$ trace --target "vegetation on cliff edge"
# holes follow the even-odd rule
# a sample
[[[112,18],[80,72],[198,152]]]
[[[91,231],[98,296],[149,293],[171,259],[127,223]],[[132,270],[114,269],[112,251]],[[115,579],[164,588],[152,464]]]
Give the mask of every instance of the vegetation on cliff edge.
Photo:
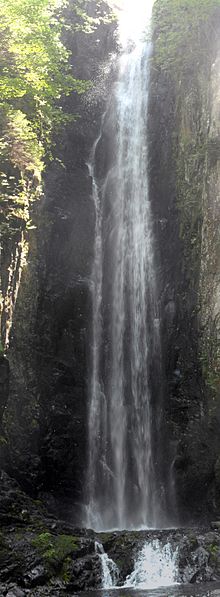
[[[206,292],[206,305],[201,280],[201,270],[206,262],[206,269],[215,270],[214,259],[217,259],[217,250],[211,241],[214,236],[210,214],[204,219],[205,203],[209,201],[207,194],[207,181],[219,161],[219,136],[214,127],[211,133],[210,118],[210,98],[211,78],[219,44],[220,0],[155,0],[153,15],[154,38],[155,44],[153,59],[153,66],[169,83],[175,91],[175,103],[173,111],[173,158],[175,169],[176,204],[178,208],[179,230],[183,253],[182,274],[185,286],[181,298],[183,306],[189,299],[190,292],[194,297],[194,307],[192,313],[192,325],[200,325],[198,321],[204,316],[203,310],[210,311],[212,288],[208,289],[208,275],[205,280]],[[207,324],[201,331],[199,354],[204,379],[209,388],[212,397],[219,395],[220,348],[218,336],[218,324],[217,319],[212,324],[209,312]],[[211,238],[205,238],[210,250],[204,250],[204,237],[209,234]]]
[[[42,194],[42,173],[46,161],[52,157],[52,141],[55,133],[73,119],[74,115],[65,114],[62,98],[73,92],[84,93],[90,86],[90,82],[76,79],[73,74],[74,57],[65,44],[65,32],[70,31],[73,35],[79,30],[90,33],[101,20],[105,22],[108,16],[100,12],[99,1],[97,3],[95,16],[89,16],[87,11],[88,3],[84,0],[77,0],[72,3],[67,0],[2,0],[0,7],[0,230],[2,255],[11,254],[10,275],[13,281],[13,271],[20,267],[18,261],[24,263],[25,231],[34,227],[31,219],[32,205]],[[2,279],[0,283],[0,307],[2,312],[9,313],[11,300],[8,296],[7,283]],[[2,344],[5,344],[5,330],[2,334]]]
[[[172,79],[179,81],[183,76],[188,77],[192,73],[194,68],[198,68],[202,62],[206,62],[210,48],[213,48],[213,39],[218,40],[218,34],[215,24],[216,13],[220,8],[220,0],[155,0],[153,12],[153,25],[156,48],[155,61],[157,67],[170,72]],[[210,40],[210,34],[208,34],[211,28],[212,35]],[[209,21],[209,28],[207,28],[207,21]]]

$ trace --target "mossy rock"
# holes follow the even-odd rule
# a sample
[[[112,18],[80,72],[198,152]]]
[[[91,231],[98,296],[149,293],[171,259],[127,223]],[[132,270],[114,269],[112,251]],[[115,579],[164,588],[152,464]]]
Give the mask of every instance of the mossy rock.
[[[67,576],[68,574],[68,565],[71,560],[70,556],[74,554],[77,550],[79,546],[79,540],[77,537],[63,534],[55,536],[48,532],[42,532],[37,537],[32,540],[32,544],[38,551],[42,557],[45,563],[47,569],[52,573],[61,571],[63,564],[65,563],[63,570],[63,574]]]
[[[69,556],[64,560],[63,564],[60,576],[61,576],[61,578],[65,584],[69,583],[71,578],[71,568],[72,560],[70,556]]]

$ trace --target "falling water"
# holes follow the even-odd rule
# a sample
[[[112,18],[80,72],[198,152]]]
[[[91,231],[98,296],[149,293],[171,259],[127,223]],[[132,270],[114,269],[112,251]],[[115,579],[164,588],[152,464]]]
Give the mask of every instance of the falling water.
[[[176,548],[174,551],[169,543],[162,546],[157,538],[150,543],[146,543],[138,555],[133,571],[126,579],[124,586],[125,588],[130,587],[141,589],[153,589],[178,584],[177,580],[178,576],[178,568],[177,563],[178,551]]]
[[[93,181],[93,197],[96,213],[94,261],[92,276],[93,316],[89,424],[89,447],[87,525],[98,530],[117,528],[151,528],[158,524],[160,507],[158,495],[153,444],[152,401],[151,385],[152,363],[160,360],[160,337],[156,279],[155,272],[151,210],[149,198],[147,121],[148,103],[148,76],[150,44],[141,39],[146,3],[139,0],[142,12],[129,31],[129,36],[133,35],[132,44],[125,39],[125,25],[126,19],[122,19],[121,36],[124,46],[119,62],[118,80],[107,113],[103,118],[100,134],[94,145],[89,165],[90,174]],[[96,175],[96,156],[107,117],[112,122],[115,135],[114,158],[104,181]],[[129,3],[130,17],[138,12],[138,3]]]
[[[119,576],[119,569],[115,563],[108,555],[104,550],[103,546],[100,542],[95,542],[95,550],[99,557],[101,562],[102,574],[102,588],[105,589],[114,588],[117,584]]]
[[[138,553],[134,563],[134,569],[126,578],[122,588],[150,589],[154,589],[178,584],[179,573],[178,566],[178,548],[173,548],[169,542],[163,545],[157,538],[145,543]],[[103,546],[100,542],[95,542],[95,550],[100,559],[102,572],[102,589],[108,589],[115,588],[121,585],[120,576],[120,571],[115,563],[104,550]]]

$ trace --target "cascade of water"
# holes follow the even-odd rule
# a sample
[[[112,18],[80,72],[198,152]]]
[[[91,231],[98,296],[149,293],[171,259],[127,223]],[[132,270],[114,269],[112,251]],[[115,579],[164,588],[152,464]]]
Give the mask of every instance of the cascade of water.
[[[140,589],[153,589],[178,584],[177,580],[178,576],[177,558],[178,552],[176,548],[173,552],[170,544],[168,543],[163,546],[160,544],[159,540],[154,540],[150,543],[146,543],[139,554],[137,558],[133,572],[127,577],[124,586],[130,588],[132,587]]]
[[[115,587],[117,584],[118,579],[119,575],[119,571],[114,561],[106,554],[104,550],[103,545],[98,542],[95,542],[95,550],[98,555],[99,555],[101,563],[102,571],[102,588],[105,589],[109,589]]]
[[[102,389],[100,370],[100,348],[102,344],[102,338],[103,334],[101,309],[102,299],[102,282],[103,278],[102,261],[102,204],[100,200],[99,190],[95,175],[95,163],[96,149],[101,138],[102,132],[102,127],[105,116],[104,114],[101,127],[100,132],[94,144],[88,165],[89,172],[92,179],[92,193],[94,202],[96,218],[95,231],[95,236],[94,259],[91,283],[92,291],[92,305],[93,309],[92,326],[92,348],[90,390],[91,398],[90,402],[89,423],[89,457],[88,482],[89,504],[87,508],[87,521],[90,526],[100,526],[98,517],[93,515],[97,478],[97,459],[100,455],[104,463],[104,457],[106,446],[107,418],[107,408],[105,395]]]
[[[156,489],[157,483],[153,450],[152,425],[152,402],[151,389],[152,363],[160,360],[160,324],[159,320],[153,244],[153,230],[148,188],[148,150],[147,133],[149,44],[137,40],[137,27],[135,27],[135,42],[132,50],[126,45],[120,59],[118,80],[109,110],[117,132],[113,163],[104,183],[100,184],[95,175],[96,151],[102,135],[102,130],[94,145],[89,168],[93,181],[93,197],[96,213],[94,263],[92,276],[93,316],[89,424],[89,445],[87,526],[98,529],[153,527],[159,523],[160,505]],[[139,8],[132,2],[133,11]],[[143,11],[145,3],[139,0]],[[159,364],[155,375],[159,376]]]

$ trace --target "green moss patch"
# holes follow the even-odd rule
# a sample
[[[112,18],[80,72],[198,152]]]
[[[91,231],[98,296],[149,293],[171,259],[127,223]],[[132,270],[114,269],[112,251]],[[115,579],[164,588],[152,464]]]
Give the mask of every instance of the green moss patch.
[[[70,535],[60,534],[62,535],[55,536],[48,532],[45,532],[40,534],[32,540],[32,545],[39,551],[41,555],[44,560],[46,567],[49,571],[54,572],[62,571],[63,575],[67,580],[69,568],[69,564],[71,563],[71,557],[78,548],[79,546],[79,542],[78,538]]]

